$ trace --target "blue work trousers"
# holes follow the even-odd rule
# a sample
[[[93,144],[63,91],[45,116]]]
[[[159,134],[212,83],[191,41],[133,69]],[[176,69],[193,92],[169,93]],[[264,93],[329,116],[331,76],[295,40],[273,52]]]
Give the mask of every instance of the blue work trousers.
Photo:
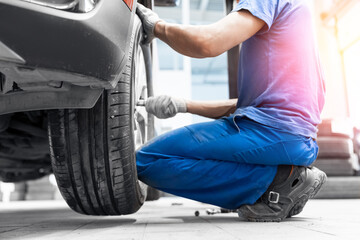
[[[165,192],[206,203],[208,203],[229,209],[235,209],[244,204],[253,204],[267,189],[276,175],[278,165],[295,165],[308,166],[316,159],[318,151],[318,145],[312,138],[296,135],[260,124],[244,117],[231,116],[218,120],[186,126],[155,138],[138,150],[136,154],[138,175],[139,179],[149,185]]]

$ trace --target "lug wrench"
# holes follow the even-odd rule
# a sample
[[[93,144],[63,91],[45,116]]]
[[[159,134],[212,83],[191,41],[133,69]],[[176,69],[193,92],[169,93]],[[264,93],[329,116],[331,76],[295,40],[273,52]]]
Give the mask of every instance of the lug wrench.
[[[237,213],[237,210],[236,209],[232,210],[227,209],[223,208],[218,208],[216,209],[206,209],[206,211],[205,211],[207,215],[223,214],[230,213]],[[194,213],[197,218],[200,214],[200,211],[198,210]]]

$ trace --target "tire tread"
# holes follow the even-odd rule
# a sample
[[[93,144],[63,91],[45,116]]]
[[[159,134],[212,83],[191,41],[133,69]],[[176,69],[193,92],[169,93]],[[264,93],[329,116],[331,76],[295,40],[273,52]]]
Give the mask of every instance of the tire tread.
[[[92,109],[60,110],[54,110],[48,111],[48,124],[52,162],[53,168],[61,194],[71,208],[77,212],[89,215],[114,215],[129,214],[138,210],[144,201],[144,196],[141,195],[137,179],[132,127],[133,116],[132,83],[133,60],[132,56],[134,37],[133,35],[129,57],[129,61],[116,87],[111,90],[105,90],[99,100]]]

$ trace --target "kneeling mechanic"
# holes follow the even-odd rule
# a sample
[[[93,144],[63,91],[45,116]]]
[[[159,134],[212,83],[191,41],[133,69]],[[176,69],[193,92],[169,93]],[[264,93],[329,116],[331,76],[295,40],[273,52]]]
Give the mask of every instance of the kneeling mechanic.
[[[217,119],[213,121],[188,126],[169,132],[154,139],[138,150],[136,154],[139,179],[149,185],[168,193],[238,211],[244,217],[250,221],[280,221],[297,214],[301,212],[307,201],[317,193],[326,179],[326,174],[314,167],[309,167],[317,158],[318,148],[316,141],[317,126],[320,122],[320,114],[324,104],[325,85],[314,36],[309,1],[303,0],[241,0],[231,13],[216,23],[198,26],[171,24],[161,19],[152,11],[138,4],[137,12],[141,19],[146,37],[144,41],[148,43],[155,37],[165,42],[176,51],[187,56],[198,58],[213,57],[221,54],[241,43],[238,80],[238,98],[221,102],[199,102],[174,98],[170,96],[160,96],[149,98],[146,103],[146,110],[160,118],[174,117],[178,112],[187,112]]]

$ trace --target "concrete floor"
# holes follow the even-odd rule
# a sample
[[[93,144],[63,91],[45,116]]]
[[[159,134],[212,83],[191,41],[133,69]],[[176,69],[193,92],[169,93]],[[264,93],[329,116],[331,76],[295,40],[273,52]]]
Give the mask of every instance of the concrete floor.
[[[209,216],[204,211],[212,206],[180,198],[166,197],[154,202],[148,202],[135,214],[116,217],[92,217],[80,215],[73,212],[67,207],[63,201],[36,201],[0,203],[0,240],[27,239],[45,240],[59,239],[63,240],[67,239],[88,240],[99,239],[103,240],[118,239],[139,239],[170,240],[175,239],[188,240],[207,239],[205,240],[219,239],[223,240],[240,239],[301,239],[310,240],[315,239],[319,240],[326,239],[360,239],[360,200],[311,200],[300,215],[280,223],[250,223],[239,218],[235,213]],[[196,217],[193,212],[200,210],[200,216]]]

